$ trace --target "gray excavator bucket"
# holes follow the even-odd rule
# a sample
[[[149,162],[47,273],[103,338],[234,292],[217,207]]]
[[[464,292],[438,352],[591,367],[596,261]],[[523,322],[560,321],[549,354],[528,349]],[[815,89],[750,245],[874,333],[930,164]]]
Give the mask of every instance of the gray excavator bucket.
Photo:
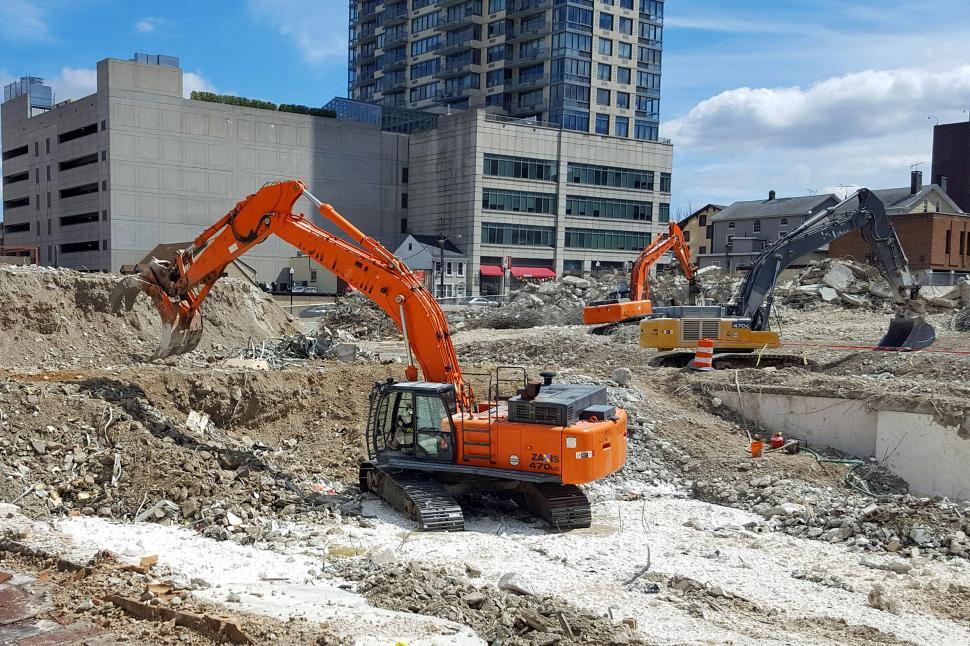
[[[930,346],[935,340],[935,329],[921,316],[895,316],[890,322],[890,327],[885,335],[878,345],[879,348],[889,350],[919,350]]]
[[[201,339],[203,331],[203,317],[197,310],[180,308],[158,285],[152,272],[147,271],[138,276],[126,276],[117,283],[109,297],[109,301],[112,311],[117,313],[123,309],[131,311],[139,293],[144,293],[150,297],[155,304],[161,316],[162,327],[160,337],[159,346],[149,359],[154,360],[170,357],[189,352],[197,347]]]

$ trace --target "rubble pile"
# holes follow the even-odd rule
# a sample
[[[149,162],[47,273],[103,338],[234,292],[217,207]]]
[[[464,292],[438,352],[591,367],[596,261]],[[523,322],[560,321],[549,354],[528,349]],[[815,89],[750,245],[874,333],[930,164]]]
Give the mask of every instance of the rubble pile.
[[[110,312],[109,296],[118,279],[117,275],[79,272],[71,270],[32,266],[26,267],[0,265],[0,333],[6,341],[0,345],[0,364],[11,366],[43,366],[48,369],[137,361],[151,354],[157,346],[161,327],[158,312],[146,296],[138,296],[134,310],[117,314]],[[203,305],[204,331],[198,350],[204,354],[220,354],[247,338],[260,340],[295,332],[291,318],[268,296],[249,283],[231,279],[223,279],[217,282]]]
[[[698,499],[752,511],[762,516],[764,521],[753,523],[749,529],[756,531],[781,531],[794,536],[844,544],[868,551],[880,553],[897,553],[909,557],[970,557],[970,523],[966,518],[970,504],[951,502],[945,499],[928,499],[905,495],[871,497],[859,494],[821,488],[802,481],[749,473],[754,465],[747,461],[738,465],[747,475],[731,478],[694,481],[691,492]]]
[[[970,307],[966,307],[958,311],[953,318],[952,326],[956,331],[965,332],[970,332]]]
[[[496,585],[485,583],[474,585],[466,575],[479,576],[477,568],[469,563],[463,570],[455,566],[435,567],[418,562],[402,563],[394,562],[391,553],[376,559],[361,559],[345,564],[338,572],[339,576],[357,582],[358,589],[374,605],[390,609],[434,616],[467,625],[490,644],[500,643],[508,646],[527,645],[549,646],[561,643],[584,644],[644,644],[633,632],[637,621],[631,618],[616,622],[576,607],[558,598],[535,593],[531,582],[523,575],[511,572],[501,577]]]
[[[331,338],[341,332],[349,333],[353,340],[383,340],[400,338],[401,334],[394,322],[375,304],[367,298],[359,294],[355,294],[337,299],[333,308],[329,309],[320,319],[320,328],[324,335]]]
[[[356,499],[345,495],[342,480],[353,481],[364,449],[358,431],[347,426],[318,422],[316,429],[300,429],[272,446],[232,427],[237,425],[261,427],[266,421],[251,410],[263,401],[273,401],[252,391],[261,384],[223,387],[211,377],[170,385],[169,398],[178,401],[185,397],[198,406],[186,415],[168,414],[152,404],[142,388],[120,380],[93,378],[67,380],[70,375],[43,375],[64,380],[54,383],[7,380],[0,385],[0,469],[6,476],[0,483],[0,499],[17,503],[32,517],[55,515],[96,515],[108,518],[165,523],[189,523],[208,536],[248,543],[274,536],[275,519],[295,517],[324,524],[339,523],[344,514],[356,514]],[[316,435],[325,446],[300,444],[304,432]],[[286,391],[295,409],[304,404],[291,387]],[[332,406],[330,416],[349,417]],[[217,402],[207,407],[202,397]],[[312,415],[326,418],[325,410]]]
[[[877,268],[847,259],[826,258],[813,264],[801,272],[797,279],[778,286],[777,291],[785,305],[799,307],[812,303],[824,302],[851,308],[865,308],[882,309],[893,303],[893,293],[888,283]],[[960,306],[962,292],[968,292],[963,298],[970,296],[970,282],[967,287],[955,287],[941,297],[921,295],[922,303],[928,311],[951,311]]]
[[[265,362],[266,368],[281,369],[288,366],[302,366],[309,359],[335,359],[346,362],[353,362],[359,355],[368,353],[362,353],[352,334],[344,330],[331,330],[321,325],[317,335],[296,334],[278,338],[265,340],[257,344],[254,340],[239,351],[239,359],[246,361]]]

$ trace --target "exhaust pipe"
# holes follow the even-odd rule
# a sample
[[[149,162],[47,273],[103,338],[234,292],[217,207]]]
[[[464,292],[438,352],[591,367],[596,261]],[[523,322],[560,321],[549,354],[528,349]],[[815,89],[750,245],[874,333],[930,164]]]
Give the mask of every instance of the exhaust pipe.
[[[930,346],[936,340],[935,329],[921,316],[909,316],[902,314],[897,314],[890,322],[889,329],[878,345],[879,349],[892,350],[920,350]]]

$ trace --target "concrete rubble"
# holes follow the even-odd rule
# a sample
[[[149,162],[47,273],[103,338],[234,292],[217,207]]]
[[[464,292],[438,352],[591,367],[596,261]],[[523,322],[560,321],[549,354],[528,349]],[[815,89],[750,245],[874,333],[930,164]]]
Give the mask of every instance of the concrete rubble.
[[[10,342],[0,347],[0,504],[0,570],[37,578],[59,559],[74,566],[48,574],[59,584],[49,600],[66,620],[90,622],[106,641],[132,635],[146,643],[210,643],[196,627],[218,614],[255,643],[355,643],[336,623],[314,614],[322,587],[354,595],[372,611],[393,612],[377,633],[384,644],[410,634],[408,643],[430,646],[470,636],[464,643],[545,644],[764,642],[766,626],[785,625],[804,643],[957,643],[966,640],[970,609],[970,506],[964,501],[910,495],[906,483],[871,459],[856,467],[819,463],[807,453],[749,458],[746,432],[766,432],[729,410],[709,387],[741,381],[747,394],[777,386],[868,398],[906,398],[953,421],[970,393],[970,364],[963,355],[942,353],[857,353],[813,348],[811,366],[701,374],[650,366],[658,353],[638,346],[635,325],[601,337],[576,324],[585,303],[605,297],[624,277],[619,273],[527,285],[502,307],[466,308],[449,314],[462,367],[471,372],[497,365],[525,365],[531,375],[552,368],[560,382],[600,384],[629,417],[626,465],[620,472],[584,486],[595,510],[593,527],[563,534],[548,531],[508,500],[471,497],[465,535],[418,535],[402,516],[357,487],[357,465],[366,455],[363,429],[371,384],[400,374],[401,334],[383,313],[360,296],[341,298],[316,329],[300,331],[270,299],[242,284],[228,282],[206,312],[206,335],[199,351],[158,364],[142,363],[157,339],[157,324],[147,302],[117,319],[103,308],[112,277],[53,270],[0,268],[0,293],[11,303],[0,325]],[[868,266],[828,260],[809,268],[778,290],[784,338],[814,344],[867,340],[884,332],[888,293]],[[959,309],[927,300],[942,350],[970,351]],[[687,283],[670,272],[651,281],[654,302],[686,301]],[[710,270],[700,278],[705,297],[726,303],[740,282]],[[246,569],[246,582],[227,584],[231,568],[195,561],[238,562],[239,549],[263,565]],[[960,304],[962,285],[940,299]],[[280,614],[299,601],[309,614]],[[754,571],[779,550],[779,564]],[[97,541],[71,553],[89,534]],[[845,457],[816,446],[823,456]]]

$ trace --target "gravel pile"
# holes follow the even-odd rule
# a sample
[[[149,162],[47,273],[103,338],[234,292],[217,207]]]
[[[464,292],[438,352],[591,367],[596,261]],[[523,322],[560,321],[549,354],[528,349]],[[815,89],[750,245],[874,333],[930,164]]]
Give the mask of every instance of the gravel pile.
[[[338,332],[349,333],[354,339],[363,340],[376,340],[395,339],[400,337],[400,332],[392,320],[375,304],[369,299],[359,294],[355,294],[337,299],[333,308],[329,309],[319,320],[321,331],[327,337],[336,336]]]
[[[757,531],[780,531],[796,536],[836,543],[844,543],[866,551],[880,553],[899,553],[905,556],[929,558],[951,556],[966,558],[970,555],[970,524],[966,519],[970,504],[902,495],[877,498],[817,487],[799,480],[784,479],[766,475],[751,475],[731,479],[700,480],[693,483],[692,494],[699,499],[755,512],[765,519],[756,524]],[[738,464],[741,470],[753,468],[750,460]]]
[[[474,565],[466,565],[464,573],[457,566],[435,567],[416,562],[404,563],[392,562],[393,554],[386,549],[370,559],[360,559],[347,564],[337,571],[338,576],[357,582],[358,591],[366,596],[371,603],[379,607],[434,616],[467,625],[490,644],[551,646],[560,643],[583,644],[645,644],[633,633],[634,619],[612,620],[578,608],[556,597],[537,594],[528,578],[512,571],[501,577],[496,585],[480,582],[472,583],[468,576],[476,578],[480,575]]]

